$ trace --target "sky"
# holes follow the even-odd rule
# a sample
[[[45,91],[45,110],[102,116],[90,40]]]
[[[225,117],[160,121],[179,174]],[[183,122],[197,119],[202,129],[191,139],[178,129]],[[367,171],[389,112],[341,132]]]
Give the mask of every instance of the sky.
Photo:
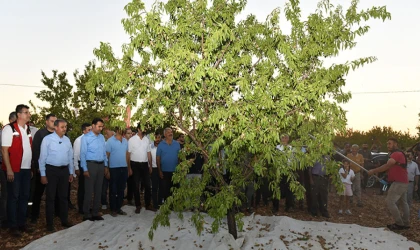
[[[73,73],[76,69],[82,71],[87,62],[94,59],[93,49],[99,47],[100,42],[109,42],[117,54],[121,52],[121,45],[129,40],[123,29],[121,19],[126,16],[123,7],[130,1],[126,0],[83,0],[61,1],[54,0],[20,1],[0,0],[0,121],[5,123],[17,104],[28,104],[31,99],[36,105],[45,105],[35,98],[34,92],[41,91],[41,70],[50,76],[53,69],[67,72],[69,81],[74,84]],[[390,126],[397,130],[408,131],[412,134],[416,134],[416,127],[419,122],[420,107],[415,100],[420,98],[420,86],[417,81],[420,77],[420,35],[418,31],[418,12],[420,8],[420,1],[412,0],[401,1],[383,0],[361,0],[360,8],[385,5],[393,18],[384,22],[376,20],[368,22],[371,29],[365,36],[357,39],[358,44],[355,49],[343,52],[339,57],[334,59],[335,62],[343,62],[361,57],[376,56],[379,60],[348,74],[345,90],[353,93],[352,100],[341,106],[347,111],[348,127],[359,130],[368,130],[374,126]],[[285,0],[250,0],[242,16],[253,13],[262,21],[276,7],[284,7]],[[317,1],[311,0],[300,0],[303,18],[315,10]],[[345,7],[349,5],[350,0],[330,0],[335,4],[341,4]],[[6,86],[8,85],[27,85],[32,87]],[[146,5],[149,6],[154,1],[146,0]],[[365,93],[367,92],[386,92],[384,93]]]

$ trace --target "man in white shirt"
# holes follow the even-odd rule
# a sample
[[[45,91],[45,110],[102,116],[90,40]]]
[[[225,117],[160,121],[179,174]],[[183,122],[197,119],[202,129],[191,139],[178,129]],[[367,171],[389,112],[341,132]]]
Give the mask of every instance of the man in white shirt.
[[[159,174],[156,161],[156,156],[157,148],[161,140],[161,134],[157,131],[154,136],[154,141],[155,142],[151,143],[150,149],[151,147],[152,165],[152,172],[151,176],[152,186],[152,195],[153,209],[156,210],[158,209],[162,202],[162,196],[160,192],[159,191]]]
[[[418,185],[420,173],[417,163],[413,161],[414,156],[413,152],[410,151],[406,153],[407,161],[407,169],[409,184],[408,183],[407,198],[407,202],[410,208],[413,200],[413,193],[418,190]]]
[[[126,192],[127,205],[132,206],[134,206],[133,200],[134,186],[133,175],[130,175],[127,180],[127,194]],[[134,135],[135,137],[135,132],[130,128],[126,128],[124,135],[124,136],[128,142]]]
[[[136,208],[135,213],[139,214],[141,209],[140,196],[140,191],[141,183],[143,183],[145,190],[144,194],[145,204],[146,209],[151,209],[151,190],[150,175],[152,172],[152,159],[150,145],[150,140],[146,136],[139,124],[138,127],[138,133],[129,140],[128,145],[130,156],[130,163],[133,174],[134,186],[134,196]]]
[[[30,193],[31,174],[31,170],[32,148],[31,150],[32,139],[31,132],[26,124],[29,122],[31,116],[28,105],[21,104],[16,107],[17,121],[10,124],[4,127],[2,133],[2,151],[3,159],[2,168],[7,174],[7,190],[8,194],[7,201],[7,215],[10,231],[13,236],[18,237],[22,236],[21,232],[29,232],[34,231],[27,227],[26,220],[27,207]]]
[[[79,214],[83,214],[83,210],[84,194],[85,190],[84,189],[84,181],[83,168],[79,168],[80,164],[80,156],[81,138],[82,138],[84,134],[89,133],[92,129],[92,128],[91,124],[87,123],[83,123],[81,127],[82,131],[83,134],[78,137],[74,142],[73,147],[73,155],[74,163],[75,175],[79,177],[77,198],[78,208]]]
[[[280,188],[282,197],[286,197],[285,207],[286,205],[285,211],[288,212],[294,207],[294,195],[292,191],[290,189],[289,183],[287,182],[287,178],[283,177],[280,182]],[[286,134],[282,134],[280,138],[282,143],[278,145],[277,144],[276,149],[284,153],[289,154],[293,149],[291,145],[289,145],[289,139],[290,141],[289,135]],[[277,199],[273,199],[273,214],[277,214],[279,210],[279,200]],[[290,164],[291,160],[291,159],[287,160]]]

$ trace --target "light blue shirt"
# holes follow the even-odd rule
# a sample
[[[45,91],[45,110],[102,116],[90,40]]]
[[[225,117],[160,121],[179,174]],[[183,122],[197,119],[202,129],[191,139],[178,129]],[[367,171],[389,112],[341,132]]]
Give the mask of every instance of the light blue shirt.
[[[172,141],[171,145],[167,144],[166,140],[162,140],[159,144],[157,148],[156,156],[161,158],[161,171],[166,172],[175,172],[176,167],[178,164],[178,154],[180,150],[181,150],[180,145],[176,140],[172,140]]]
[[[106,143],[106,152],[110,154],[109,157],[109,168],[127,167],[126,155],[128,151],[128,144],[127,140],[123,137],[121,142],[115,136],[111,136]]]
[[[38,162],[41,176],[46,176],[46,164],[57,166],[69,166],[69,174],[73,174],[74,170],[73,157],[73,151],[71,143],[67,136],[59,137],[55,132],[44,137],[41,144],[40,156]]]
[[[87,161],[89,160],[93,161],[104,162],[105,166],[108,166],[108,160],[106,154],[105,139],[103,135],[102,134],[96,135],[91,130],[90,132],[84,135],[81,139],[81,148],[80,152],[81,166],[82,167],[84,171],[88,171],[87,166]]]

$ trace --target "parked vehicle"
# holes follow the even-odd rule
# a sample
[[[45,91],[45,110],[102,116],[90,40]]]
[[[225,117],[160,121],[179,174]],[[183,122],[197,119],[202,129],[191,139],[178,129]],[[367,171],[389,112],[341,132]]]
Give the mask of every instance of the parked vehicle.
[[[369,169],[377,168],[381,166],[387,162],[389,158],[389,157],[388,153],[382,152],[378,153],[372,153],[372,156],[371,165]],[[382,189],[383,187],[383,185],[379,183],[379,181],[373,176],[369,176],[366,183],[366,187],[370,188],[376,185]],[[378,176],[381,180],[382,179],[386,178],[387,174],[386,172],[382,172],[384,173],[379,173]]]

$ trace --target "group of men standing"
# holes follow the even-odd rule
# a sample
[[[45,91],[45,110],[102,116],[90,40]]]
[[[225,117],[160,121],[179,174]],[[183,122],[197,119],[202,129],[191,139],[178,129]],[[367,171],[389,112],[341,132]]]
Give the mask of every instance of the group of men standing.
[[[134,213],[140,213],[141,209],[140,196],[141,185],[145,190],[145,209],[156,210],[169,195],[172,184],[172,175],[178,163],[178,154],[181,147],[179,143],[173,139],[173,132],[171,128],[165,128],[163,142],[159,133],[155,133],[153,142],[142,130],[139,123],[138,132],[134,135],[130,135],[131,130],[116,128],[106,140],[102,133],[104,126],[104,121],[99,118],[93,119],[92,123],[83,123],[82,128],[83,134],[76,139],[73,146],[67,135],[67,121],[59,119],[53,114],[48,114],[45,118],[45,127],[36,132],[33,137],[28,123],[31,117],[28,105],[17,105],[15,113],[11,114],[8,124],[1,130],[2,166],[3,171],[0,171],[1,188],[0,205],[0,221],[3,227],[9,227],[12,236],[20,237],[22,232],[33,232],[32,228],[27,225],[27,216],[28,200],[32,200],[33,204],[30,214],[32,223],[36,224],[39,218],[41,199],[45,190],[46,198],[46,213],[47,231],[54,231],[54,215],[59,216],[62,227],[69,227],[73,225],[68,219],[68,213],[71,183],[78,177],[78,184],[77,201],[79,213],[83,214],[83,220],[104,220],[100,212],[103,181],[109,180],[109,197],[111,216],[126,215],[121,209],[128,177],[132,175],[132,182],[128,182],[134,194],[136,208]],[[34,183],[31,190],[31,178]]]
[[[82,128],[83,134],[76,139],[73,146],[67,135],[67,122],[51,113],[45,117],[45,127],[36,132],[34,137],[28,124],[31,117],[28,106],[19,104],[9,118],[10,123],[1,130],[2,159],[0,158],[3,171],[0,171],[0,220],[4,226],[6,219],[12,235],[19,237],[21,233],[33,231],[26,223],[28,202],[32,193],[31,223],[37,224],[40,213],[40,205],[44,190],[46,194],[46,219],[48,231],[54,231],[54,215],[58,215],[64,228],[74,225],[68,220],[68,212],[71,183],[78,177],[78,188],[77,201],[79,213],[83,214],[83,220],[103,220],[100,211],[105,179],[109,184],[109,203],[112,217],[127,214],[121,209],[125,190],[128,182],[128,196],[134,196],[135,204],[135,213],[140,213],[141,207],[140,193],[143,185],[144,191],[145,208],[155,211],[170,194],[173,174],[179,162],[178,155],[183,143],[183,138],[179,142],[173,139],[173,132],[171,128],[164,129],[163,136],[156,132],[152,141],[138,124],[138,132],[133,135],[132,130],[116,128],[105,138],[102,134],[105,122],[97,117],[90,123],[83,123]],[[413,155],[408,155],[408,160],[404,158],[404,154],[397,150],[397,140],[391,138],[388,142],[388,148],[391,153],[389,161],[384,166],[368,171],[372,174],[388,170],[388,180],[392,183],[388,193],[387,201],[389,209],[396,222],[388,226],[392,230],[409,228],[407,194],[409,187],[413,189],[411,177],[418,183],[418,166],[416,166],[417,172],[410,176]],[[328,180],[324,164],[330,159],[325,156],[301,175],[307,179],[307,189],[310,193],[308,207],[311,214],[316,216],[319,210],[324,217],[330,217],[327,208]],[[347,157],[362,166],[368,157],[354,144],[346,153]],[[361,168],[353,164],[356,177],[353,183],[358,205],[362,207],[361,198]],[[294,206],[294,197],[286,181],[281,186],[286,199],[286,211]],[[285,152],[292,150],[287,134],[281,137],[282,144],[277,146],[278,151]],[[278,212],[279,200],[273,199],[273,211]],[[263,193],[263,199],[267,202],[268,187]],[[252,188],[247,197],[251,200],[254,192]],[[402,216],[398,209],[398,203],[403,208]],[[31,193],[31,178],[35,179]]]

